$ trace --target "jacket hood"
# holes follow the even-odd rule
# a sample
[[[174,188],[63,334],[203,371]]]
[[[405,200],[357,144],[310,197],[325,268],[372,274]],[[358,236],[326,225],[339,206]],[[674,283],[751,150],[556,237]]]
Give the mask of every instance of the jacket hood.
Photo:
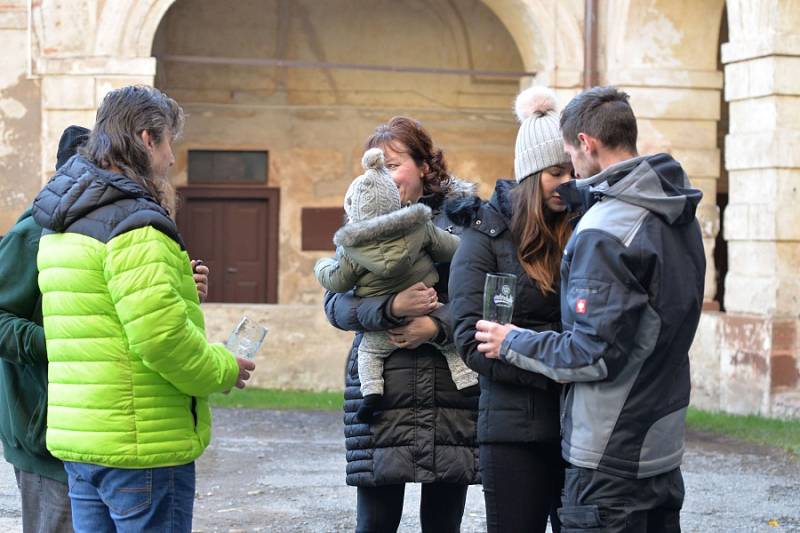
[[[592,196],[609,197],[644,208],[658,215],[671,225],[679,225],[686,224],[694,220],[698,204],[702,198],[702,192],[691,185],[686,174],[679,163],[668,154],[662,153],[654,155],[637,157],[611,166],[593,177],[574,181],[574,186],[578,191],[591,190]]]
[[[78,155],[73,157],[58,171],[37,196],[33,205],[33,215],[36,222],[44,228],[57,232],[63,232],[75,222],[97,209],[127,198],[147,198],[155,205],[151,208],[162,211],[166,217],[166,211],[157,204],[143,187],[128,177],[101,169]]]
[[[20,217],[16,220],[15,225],[20,223],[27,219],[32,217],[32,207],[29,207],[25,209],[25,211],[19,216]]]
[[[443,195],[432,194],[426,195],[420,198],[419,202],[431,208],[434,212],[438,212],[441,207],[447,202],[459,199],[469,198],[476,195],[477,187],[474,183],[452,176],[451,177],[448,184],[448,188]]]
[[[477,195],[449,200],[445,203],[444,209],[449,219],[455,224],[462,227],[470,227],[476,219],[489,217],[498,219],[507,225],[510,221],[512,214],[512,201],[511,192],[518,184],[512,180],[497,180],[494,193],[488,202],[483,202]]]
[[[355,247],[381,240],[399,237],[410,233],[431,219],[432,213],[429,207],[421,203],[417,203],[395,211],[359,222],[348,223],[339,229],[335,234],[333,240],[336,246]]]

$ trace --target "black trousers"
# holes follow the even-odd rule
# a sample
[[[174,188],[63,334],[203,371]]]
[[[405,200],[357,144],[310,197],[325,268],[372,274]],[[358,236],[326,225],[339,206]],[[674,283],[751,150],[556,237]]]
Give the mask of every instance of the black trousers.
[[[548,443],[480,444],[480,463],[487,517],[487,532],[492,533],[533,533],[546,531],[548,517],[550,517],[553,533],[559,533],[560,526],[556,511],[560,503],[565,464],[561,457],[559,441]]]
[[[609,533],[680,533],[679,517],[684,497],[684,486],[680,468],[653,477],[641,479],[628,479],[598,471],[576,467],[567,468],[562,508],[558,511],[562,522],[562,533],[590,531],[601,531]]]
[[[357,516],[356,533],[393,533],[397,531],[402,515],[404,499],[405,483],[375,487],[357,487]],[[423,533],[459,533],[465,505],[468,486],[444,483],[424,483],[421,490],[420,520]]]

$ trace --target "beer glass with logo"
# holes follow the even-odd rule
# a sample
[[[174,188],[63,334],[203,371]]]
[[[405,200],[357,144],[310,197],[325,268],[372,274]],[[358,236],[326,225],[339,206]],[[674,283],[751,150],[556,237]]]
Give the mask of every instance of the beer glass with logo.
[[[485,280],[483,304],[483,319],[502,324],[510,323],[512,318],[516,284],[517,278],[515,275],[506,273],[487,273]]]
[[[226,348],[232,352],[236,356],[248,359],[253,359],[261,346],[268,331],[267,329],[256,322],[244,316],[232,331],[225,343]]]

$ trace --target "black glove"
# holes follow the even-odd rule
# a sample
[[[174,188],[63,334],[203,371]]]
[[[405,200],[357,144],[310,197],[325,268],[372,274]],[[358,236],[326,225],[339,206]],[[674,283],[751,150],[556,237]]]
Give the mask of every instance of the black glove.
[[[476,397],[480,395],[480,388],[479,384],[477,384],[465,388],[460,390],[460,392],[466,396],[471,397]]]
[[[363,422],[368,423],[372,421],[374,413],[378,406],[382,397],[380,394],[372,394],[364,396],[364,397],[356,415],[359,420]]]

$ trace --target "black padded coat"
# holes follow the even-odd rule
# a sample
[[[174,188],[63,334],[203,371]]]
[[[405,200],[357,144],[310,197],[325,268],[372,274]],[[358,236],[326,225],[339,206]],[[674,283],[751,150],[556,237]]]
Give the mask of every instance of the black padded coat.
[[[357,332],[348,356],[345,370],[344,427],[347,460],[346,481],[348,485],[368,487],[409,482],[441,482],[465,485],[479,483],[476,431],[478,398],[457,390],[443,355],[433,346],[426,343],[413,350],[397,349],[384,362],[384,395],[371,423],[367,424],[358,420],[355,415],[362,401],[357,363],[357,350],[362,334]],[[331,324],[340,329],[355,331],[376,331],[390,329],[403,323],[388,312],[393,296],[358,298],[351,293],[325,293],[325,312]],[[423,197],[420,201],[427,204],[434,212],[433,222],[439,227],[457,233],[458,228],[442,213],[442,199]],[[438,266],[440,281],[436,288],[441,302],[447,302],[449,264]],[[471,195],[474,187],[457,179],[447,196],[451,199]],[[447,304],[433,315],[448,338],[452,338]]]
[[[560,330],[560,309],[558,292],[545,295],[525,272],[519,262],[510,230],[511,208],[511,192],[516,182],[498,181],[494,195],[489,202],[482,202],[477,198],[448,202],[446,209],[451,219],[466,227],[458,250],[451,264],[450,300],[455,342],[467,365],[478,373],[481,390],[478,423],[478,439],[480,443],[513,443],[555,441],[559,438],[559,402],[560,386],[540,374],[526,371],[496,359],[488,359],[476,349],[478,344],[474,338],[476,322],[481,318],[485,273],[512,273],[518,277],[512,324],[535,330]]]

